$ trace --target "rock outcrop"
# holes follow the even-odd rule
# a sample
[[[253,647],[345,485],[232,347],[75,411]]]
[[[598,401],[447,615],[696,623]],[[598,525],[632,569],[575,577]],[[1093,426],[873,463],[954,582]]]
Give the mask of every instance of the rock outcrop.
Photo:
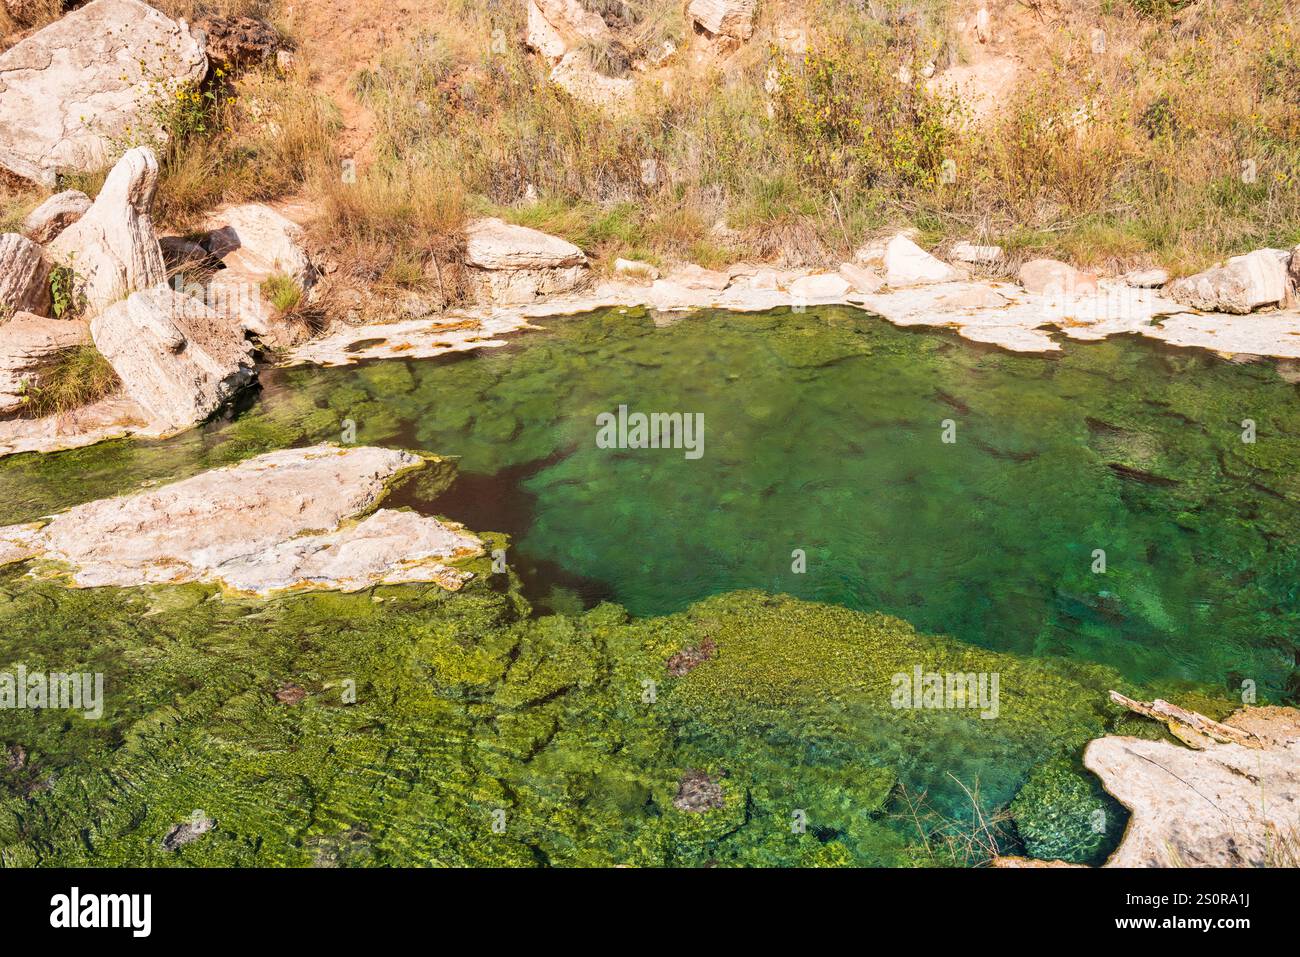
[[[151,107],[178,85],[200,81],[208,66],[201,46],[185,27],[140,0],[94,0],[24,39],[0,56],[0,169],[51,188],[59,172],[96,170],[108,161],[112,142],[142,134],[163,138],[165,134],[151,114]]]
[[[1176,280],[1168,286],[1168,294],[1175,300],[1197,310],[1246,314],[1262,306],[1282,304],[1287,298],[1287,270],[1280,257],[1271,250],[1257,250],[1248,254],[1231,258],[1224,264],[1194,275]]]
[[[1017,274],[1017,279],[1026,291],[1034,294],[1058,297],[1071,297],[1097,293],[1097,278],[1095,274],[1082,272],[1067,263],[1052,259],[1040,258],[1023,263]]]
[[[246,16],[232,16],[226,17],[205,15],[196,19],[191,28],[191,34],[202,37],[207,58],[212,68],[221,70],[228,74],[270,62],[285,45],[277,30],[264,20]]]
[[[1197,715],[1216,737],[1236,740],[1205,740],[1198,750],[1170,742],[1115,735],[1091,741],[1084,752],[1084,765],[1099,776],[1104,787],[1132,813],[1124,838],[1106,866],[1133,867],[1205,866],[1233,867],[1281,864],[1300,847],[1300,712],[1289,707],[1245,708],[1219,725]],[[1192,724],[1181,733],[1203,733]],[[1216,732],[1226,726],[1227,735]]]
[[[274,452],[140,493],[82,504],[40,523],[0,528],[0,563],[41,559],[40,570],[66,574],[75,587],[91,587],[210,581],[242,593],[262,594],[311,588],[356,590],[378,584],[431,581],[455,591],[471,576],[449,563],[482,553],[482,542],[459,526],[407,511],[370,510],[384,498],[394,478],[425,465],[427,460],[410,452],[370,447],[318,446]]]
[[[712,35],[729,37],[739,40],[747,40],[753,35],[756,6],[755,0],[692,0],[688,8],[688,13],[695,22]]]
[[[529,47],[556,63],[570,51],[587,43],[602,43],[611,40],[610,28],[599,15],[586,9],[580,0],[526,0],[527,26],[526,41]]]
[[[22,226],[22,234],[34,242],[43,245],[50,243],[63,231],[84,216],[92,206],[92,200],[83,192],[74,189],[60,192],[48,198],[33,210],[24,220]]]
[[[900,235],[894,237],[885,245],[881,259],[886,285],[895,288],[956,281],[965,278],[965,273],[938,259],[920,247],[908,237]]]
[[[235,321],[164,285],[135,293],[91,319],[93,341],[121,378],[126,391],[150,417],[152,427],[161,432],[177,431],[204,420],[254,379],[251,348]]]
[[[222,266],[211,276],[202,292],[205,302],[217,312],[235,317],[244,329],[263,338],[287,344],[291,338],[277,327],[275,311],[263,294],[263,285],[275,276],[287,277],[305,294],[311,289],[318,277],[307,251],[304,229],[274,209],[262,204],[246,204],[217,210],[207,218],[206,226],[210,230],[202,245],[207,260]]]
[[[0,234],[0,323],[8,316],[23,312],[46,314],[50,306],[49,266],[44,257],[41,247],[17,233]]]
[[[157,157],[148,147],[137,147],[125,153],[112,169],[92,206],[78,221],[61,232],[47,248],[49,258],[72,271],[74,295],[85,303],[92,313],[99,312],[133,292],[165,281],[166,272],[151,216],[152,203],[157,188],[159,171]]]
[[[838,273],[821,273],[802,277],[789,284],[789,294],[798,302],[837,301],[843,298],[852,288],[850,281]]]
[[[88,329],[84,323],[47,318],[27,313],[20,313],[0,325],[0,415],[11,414],[22,410],[31,391],[40,386],[43,375],[65,350],[89,341]]]
[[[543,296],[568,292],[581,287],[589,281],[589,272],[585,255],[578,247],[564,240],[530,228],[508,224],[495,217],[475,221],[468,226],[465,260],[479,284],[480,295],[491,301],[503,305],[526,303]]]

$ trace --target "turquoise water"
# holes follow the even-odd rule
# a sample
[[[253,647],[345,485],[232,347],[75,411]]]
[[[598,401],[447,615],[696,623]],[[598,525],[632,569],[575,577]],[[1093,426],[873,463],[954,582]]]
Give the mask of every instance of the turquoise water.
[[[1076,344],[1051,357],[1013,355],[972,345],[945,332],[904,330],[846,309],[797,314],[700,314],[668,321],[632,309],[554,320],[503,349],[443,359],[266,372],[263,389],[223,419],[164,442],[115,442],[63,454],[0,459],[0,523],[14,522],[287,446],[354,438],[459,457],[455,484],[416,475],[391,501],[509,536],[510,577],[486,574],[456,596],[421,587],[244,602],[194,587],[73,591],[0,571],[0,662],[106,672],[106,719],[54,721],[32,712],[0,713],[0,743],[25,749],[23,765],[0,770],[0,860],[6,863],[903,864],[955,862],[936,838],[922,839],[904,800],[924,793],[945,819],[999,807],[1035,780],[1033,807],[1020,806],[1006,849],[1098,861],[1124,823],[1076,763],[1084,741],[1106,732],[1159,733],[1106,704],[1106,689],[1176,698],[1215,714],[1253,681],[1262,700],[1295,700],[1300,609],[1300,397],[1285,368],[1165,349],[1135,338]],[[896,710],[889,703],[890,675],[916,666],[1002,674],[1002,716]],[[596,416],[619,409],[703,415],[704,451],[598,448]],[[672,807],[679,778],[701,768],[723,781],[724,805],[698,817]],[[218,819],[213,835],[177,853],[159,850],[162,836],[197,807]],[[664,671],[675,652],[715,642],[717,655],[680,679]],[[286,707],[273,694],[288,681],[308,692],[303,704]],[[499,840],[485,823],[503,806],[513,823]],[[808,834],[791,834],[792,807],[811,815]],[[740,588],[793,595],[810,603],[732,593]],[[1088,830],[1097,808],[1110,814],[1104,836]],[[647,676],[660,684],[657,705],[642,700]],[[345,680],[359,688],[355,704],[337,700]],[[1256,442],[1242,442],[1242,420],[1254,420]]]
[[[549,322],[550,332],[523,336],[509,349],[425,362],[388,361],[344,369],[295,369],[272,376],[265,394],[239,417],[158,445],[123,443],[56,456],[0,463],[4,522],[282,446],[338,438],[347,419],[356,424],[358,442],[409,446],[460,457],[461,478],[451,493],[429,503],[413,488],[398,500],[514,537],[508,558],[541,610],[572,610],[611,598],[639,617],[676,611],[709,594],[749,587],[897,615],[919,628],[995,649],[1108,663],[1134,679],[1188,679],[1235,689],[1244,678],[1275,695],[1294,685],[1300,616],[1300,394],[1271,364],[1232,364],[1199,352],[1175,352],[1130,339],[1068,346],[1055,357],[1019,356],[972,345],[943,332],[902,330],[846,309],[804,314],[700,315],[659,326],[644,311],[617,311]],[[672,449],[597,449],[595,417],[622,404],[631,410],[703,414],[705,454],[695,461]],[[1241,421],[1255,421],[1256,442],[1243,443]],[[796,548],[806,555],[806,572],[793,572]]]

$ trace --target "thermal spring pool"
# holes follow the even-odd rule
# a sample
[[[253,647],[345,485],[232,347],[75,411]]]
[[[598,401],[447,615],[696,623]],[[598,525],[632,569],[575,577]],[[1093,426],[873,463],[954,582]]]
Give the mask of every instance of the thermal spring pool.
[[[508,573],[475,559],[475,580],[458,594],[419,585],[252,600],[197,586],[73,590],[14,566],[0,571],[0,653],[8,665],[104,673],[104,717],[51,721],[30,710],[0,711],[9,768],[0,771],[0,859],[9,864],[972,864],[964,833],[973,807],[1011,809],[995,827],[1003,850],[1096,863],[1116,843],[1125,818],[1077,762],[1084,742],[1109,731],[1155,736],[1160,730],[1108,703],[1106,690],[1176,698],[1218,717],[1251,692],[1262,702],[1293,702],[1300,687],[1300,397],[1293,370],[1271,362],[1239,363],[1130,338],[1067,346],[1050,357],[1010,354],[836,307],[799,313],[662,315],[622,309],[548,321],[504,348],[442,359],[264,371],[262,391],[226,418],[164,442],[117,441],[66,453],[0,459],[0,524],[30,521],[55,510],[291,446],[343,440],[456,456],[458,469],[426,469],[395,489],[388,503],[455,519],[504,548]],[[894,707],[895,676],[916,670],[998,675],[998,713]],[[702,455],[679,448],[598,448],[597,416],[627,410],[703,416]],[[198,811],[214,824],[201,840],[170,850],[163,837]]]

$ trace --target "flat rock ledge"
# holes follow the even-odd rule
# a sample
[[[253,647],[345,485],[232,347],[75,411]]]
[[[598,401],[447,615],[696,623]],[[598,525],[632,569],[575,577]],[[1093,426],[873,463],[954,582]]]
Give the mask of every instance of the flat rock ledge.
[[[533,320],[617,307],[645,307],[664,314],[711,308],[741,312],[828,305],[854,306],[897,325],[948,328],[967,339],[1017,352],[1048,353],[1062,350],[1061,339],[1093,341],[1121,334],[1136,334],[1180,347],[1205,349],[1220,355],[1300,359],[1300,309],[1242,315],[1193,312],[1156,290],[1135,288],[1119,281],[1098,280],[1095,289],[1066,296],[1032,293],[1015,284],[992,281],[955,281],[869,292],[843,290],[846,283],[808,282],[837,275],[750,269],[747,275],[734,270],[710,284],[672,275],[650,282],[608,281],[578,295],[558,296],[519,306],[486,306],[447,314],[436,319],[406,320],[337,328],[331,334],[290,351],[283,362],[288,365],[307,363],[338,365],[380,358],[428,358],[446,353],[506,345],[506,334],[534,328]],[[838,290],[835,295],[808,295],[808,289]]]
[[[1105,864],[1110,867],[1222,867],[1293,866],[1300,847],[1300,710],[1283,707],[1246,707],[1216,727],[1241,734],[1241,741],[1207,741],[1198,749],[1170,742],[1111,735],[1090,742],[1084,752],[1084,765],[1099,776],[1104,787],[1132,813],[1123,841]]]
[[[235,593],[259,595],[315,589],[354,591],[380,584],[431,582],[456,591],[472,576],[453,564],[483,553],[483,542],[457,524],[406,511],[375,509],[397,477],[426,466],[428,459],[407,451],[379,448],[320,445],[270,453],[143,492],[79,505],[43,521],[0,528],[0,565],[32,561],[31,575],[65,576],[73,587],[130,586],[195,582],[216,583]]]

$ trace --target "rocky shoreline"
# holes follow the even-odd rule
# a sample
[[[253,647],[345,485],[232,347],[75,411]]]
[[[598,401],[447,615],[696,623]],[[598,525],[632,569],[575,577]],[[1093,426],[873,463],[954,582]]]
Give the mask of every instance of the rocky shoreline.
[[[32,574],[63,579],[72,587],[129,587],[148,584],[216,583],[234,593],[258,595],[313,589],[352,591],[381,584],[431,582],[455,592],[472,576],[454,563],[483,554],[483,542],[457,525],[406,511],[376,508],[396,478],[427,466],[429,459],[409,452],[361,446],[350,447],[316,446],[273,452],[134,495],[85,503],[40,522],[0,528],[0,565],[32,562]]]

